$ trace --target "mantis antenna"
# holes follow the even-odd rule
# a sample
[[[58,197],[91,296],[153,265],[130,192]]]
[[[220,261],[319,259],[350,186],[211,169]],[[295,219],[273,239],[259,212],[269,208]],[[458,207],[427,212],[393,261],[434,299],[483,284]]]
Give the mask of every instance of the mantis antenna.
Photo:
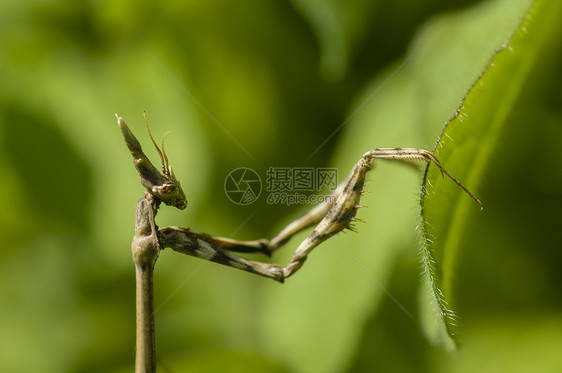
[[[143,114],[147,130],[150,138],[157,151],[162,163],[162,170],[164,174],[165,175],[169,177],[170,175],[168,162],[168,158],[165,152],[164,151],[164,139],[168,133],[168,132],[164,134],[162,141],[162,152],[156,143],[151,133],[146,115],[146,113],[144,110]]]
[[[170,133],[170,131],[166,131],[168,132],[165,132],[162,138],[162,140],[161,147],[164,159],[163,169],[165,166],[166,171],[164,171],[165,173],[167,172],[169,177],[170,175],[171,177],[171,167],[170,167],[168,158],[164,148],[164,144],[166,136]]]

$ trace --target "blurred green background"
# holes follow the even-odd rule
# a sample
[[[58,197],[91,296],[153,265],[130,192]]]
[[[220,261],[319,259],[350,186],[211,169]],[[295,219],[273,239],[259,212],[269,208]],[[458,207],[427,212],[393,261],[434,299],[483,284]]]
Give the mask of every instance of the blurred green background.
[[[3,242],[0,254],[0,372],[124,372],[134,370],[134,270],[130,256],[135,204],[143,191],[115,121],[115,112],[125,119],[154,161],[158,160],[143,126],[142,113],[145,109],[156,139],[170,129],[166,150],[190,203],[185,211],[162,207],[156,222],[241,239],[268,238],[311,206],[269,205],[264,195],[248,207],[232,204],[223,191],[226,174],[238,167],[251,167],[265,180],[268,167],[338,167],[341,180],[365,151],[378,147],[404,146],[432,148],[443,126],[495,50],[515,30],[531,1],[335,1],[308,0],[219,2],[27,1],[4,0],[0,6],[0,159],[2,207],[0,215]],[[418,220],[420,175],[400,165],[381,163],[371,175],[358,233],[347,233],[317,249],[300,272],[283,284],[165,250],[157,262],[155,272],[156,339],[160,371],[331,372],[348,371],[558,371],[562,370],[561,258],[562,158],[558,151],[562,140],[562,104],[560,51],[555,49],[536,66],[538,101],[533,117],[514,118],[498,145],[485,180],[476,192],[490,208],[473,216],[458,270],[457,309],[461,350],[453,356],[431,346],[422,335],[418,319],[419,266],[415,227]],[[271,261],[284,264],[305,234],[301,234]]]

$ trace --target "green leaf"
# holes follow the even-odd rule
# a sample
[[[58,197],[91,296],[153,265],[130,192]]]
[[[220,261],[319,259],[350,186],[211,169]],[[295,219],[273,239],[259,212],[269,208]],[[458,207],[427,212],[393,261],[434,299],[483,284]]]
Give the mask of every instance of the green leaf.
[[[504,151],[510,151],[509,141],[502,141],[508,131],[529,127],[528,104],[534,97],[528,93],[534,91],[538,85],[536,79],[543,79],[549,75],[545,70],[545,61],[552,61],[551,55],[560,45],[560,32],[557,26],[557,18],[561,13],[561,3],[549,0],[538,0],[533,5],[509,40],[503,44],[465,97],[457,113],[447,124],[436,145],[435,155],[449,171],[477,195],[486,181],[486,175],[502,171],[493,168],[494,160]],[[470,249],[466,243],[472,235],[469,222],[475,219],[481,219],[488,209],[480,213],[477,205],[449,180],[444,179],[437,168],[429,166],[424,184],[426,192],[422,200],[422,260],[424,268],[424,282],[421,296],[423,325],[427,337],[434,343],[451,350],[457,349],[454,335],[455,315],[452,311],[456,297],[454,285],[455,270],[463,249]],[[485,195],[481,195],[484,204],[493,212],[497,205]]]

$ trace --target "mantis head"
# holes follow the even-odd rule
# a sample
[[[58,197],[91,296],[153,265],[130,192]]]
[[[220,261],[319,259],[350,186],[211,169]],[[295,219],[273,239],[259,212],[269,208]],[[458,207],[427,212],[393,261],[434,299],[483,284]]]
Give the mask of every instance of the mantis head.
[[[118,124],[121,130],[127,146],[132,154],[134,165],[141,179],[141,183],[154,197],[168,205],[183,209],[187,206],[187,200],[179,182],[175,176],[169,163],[168,158],[164,150],[164,140],[165,134],[162,141],[162,152],[156,144],[149,129],[145,114],[145,119],[149,135],[160,157],[162,164],[162,172],[155,167],[144,153],[140,144],[121,117],[116,114]]]
[[[168,180],[162,184],[152,186],[151,190],[152,194],[164,202],[165,204],[173,206],[181,210],[185,209],[187,205],[187,200],[180,183],[175,177],[172,170],[171,166],[168,166],[162,176]]]
[[[164,134],[162,139],[161,150],[156,143],[150,131],[146,117],[146,113],[143,113],[148,132],[152,142],[158,152],[162,165],[162,170],[161,177],[166,181],[151,186],[151,193],[168,205],[170,205],[182,210],[187,206],[187,200],[180,183],[175,176],[164,149],[164,141],[169,131]]]

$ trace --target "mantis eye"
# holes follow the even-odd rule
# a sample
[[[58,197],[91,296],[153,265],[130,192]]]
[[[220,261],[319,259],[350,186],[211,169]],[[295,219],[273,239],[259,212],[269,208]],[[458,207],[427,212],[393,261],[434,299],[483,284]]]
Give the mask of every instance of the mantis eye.
[[[159,189],[162,194],[172,194],[176,192],[177,188],[177,186],[173,184],[166,184],[162,186]]]

